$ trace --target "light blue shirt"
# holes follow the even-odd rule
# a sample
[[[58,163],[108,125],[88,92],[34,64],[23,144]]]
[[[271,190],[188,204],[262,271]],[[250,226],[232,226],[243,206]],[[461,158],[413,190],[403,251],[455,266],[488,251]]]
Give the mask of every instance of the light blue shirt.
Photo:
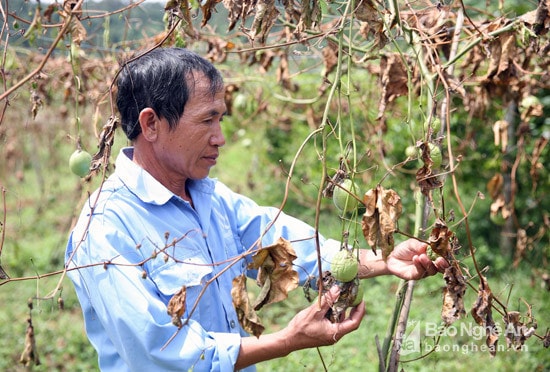
[[[248,198],[233,192],[221,182],[208,178],[189,182],[189,189],[194,208],[186,201],[175,195],[132,161],[133,148],[124,148],[118,156],[114,174],[89,198],[69,239],[66,254],[66,261],[69,272],[81,304],[88,336],[99,355],[99,366],[102,371],[232,371],[239,353],[241,337],[247,336],[240,326],[231,299],[232,279],[244,273],[254,277],[256,272],[246,272],[249,257],[234,261],[255,243],[278,212],[275,208],[261,207]],[[313,228],[303,222],[281,213],[275,223],[264,235],[262,241],[264,246],[271,245],[281,236],[291,241],[298,257],[294,263],[302,283],[312,276],[318,277],[316,246]],[[167,312],[168,301],[182,286],[186,287],[186,311],[182,318],[190,321],[178,331]],[[337,250],[338,242],[320,237],[321,246],[331,255]],[[206,287],[205,282],[225,270],[222,274]],[[167,247],[168,256],[159,252]],[[189,319],[189,314],[196,303],[196,308]]]

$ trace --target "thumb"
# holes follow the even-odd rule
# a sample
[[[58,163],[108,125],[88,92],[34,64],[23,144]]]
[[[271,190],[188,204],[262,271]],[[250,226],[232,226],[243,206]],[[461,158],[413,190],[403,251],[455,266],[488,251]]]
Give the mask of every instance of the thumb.
[[[336,285],[332,285],[330,289],[324,293],[321,299],[321,310],[323,311],[327,311],[338,299],[340,292],[340,288],[339,286],[335,284]]]

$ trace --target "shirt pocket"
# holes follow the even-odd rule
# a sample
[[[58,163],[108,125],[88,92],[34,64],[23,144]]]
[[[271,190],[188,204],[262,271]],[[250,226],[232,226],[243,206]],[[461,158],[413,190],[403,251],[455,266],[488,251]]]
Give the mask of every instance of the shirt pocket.
[[[163,264],[153,268],[150,272],[150,277],[155,283],[159,291],[166,296],[172,296],[184,286],[189,287],[198,287],[202,286],[205,277],[212,273],[212,266],[208,264],[199,258],[195,257],[186,259],[184,262],[177,262],[171,259]],[[160,257],[155,260],[162,260]]]

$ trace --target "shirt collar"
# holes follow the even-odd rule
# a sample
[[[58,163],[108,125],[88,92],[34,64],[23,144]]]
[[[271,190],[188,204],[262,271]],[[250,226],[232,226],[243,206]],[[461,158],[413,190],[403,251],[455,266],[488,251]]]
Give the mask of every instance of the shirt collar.
[[[115,173],[130,191],[135,194],[138,198],[144,202],[158,205],[162,205],[166,203],[173,197],[178,197],[159,182],[149,173],[137,164],[132,161],[133,157],[134,147],[126,147],[121,149],[116,161],[116,168]],[[189,183],[188,187],[192,195],[197,191],[208,194],[212,194],[214,189],[214,180],[207,178],[200,180],[193,180]]]

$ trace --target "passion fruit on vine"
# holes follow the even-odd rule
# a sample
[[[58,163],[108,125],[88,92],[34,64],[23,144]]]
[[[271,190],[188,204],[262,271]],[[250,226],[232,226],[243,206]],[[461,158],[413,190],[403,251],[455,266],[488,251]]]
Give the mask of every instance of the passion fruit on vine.
[[[358,272],[358,261],[356,257],[348,250],[344,249],[336,253],[333,258],[331,264],[331,273],[333,277],[337,280],[341,282],[350,282],[357,276]]]
[[[86,176],[89,173],[92,157],[89,153],[81,149],[76,149],[71,155],[69,159],[69,166],[72,172],[81,178]]]
[[[366,285],[364,280],[359,279],[358,282],[356,290],[356,295],[350,306],[354,307],[360,304],[363,299]]]
[[[346,213],[351,213],[357,209],[359,202],[353,195],[359,195],[359,185],[350,179],[346,179],[339,184],[339,186],[335,186],[333,193],[333,202],[339,211]]]
[[[441,149],[436,145],[430,142],[428,144],[430,152],[430,157],[433,163],[431,167],[436,169],[439,168],[442,164],[442,156]],[[418,150],[418,156],[421,161],[422,158],[422,151],[419,147]]]

